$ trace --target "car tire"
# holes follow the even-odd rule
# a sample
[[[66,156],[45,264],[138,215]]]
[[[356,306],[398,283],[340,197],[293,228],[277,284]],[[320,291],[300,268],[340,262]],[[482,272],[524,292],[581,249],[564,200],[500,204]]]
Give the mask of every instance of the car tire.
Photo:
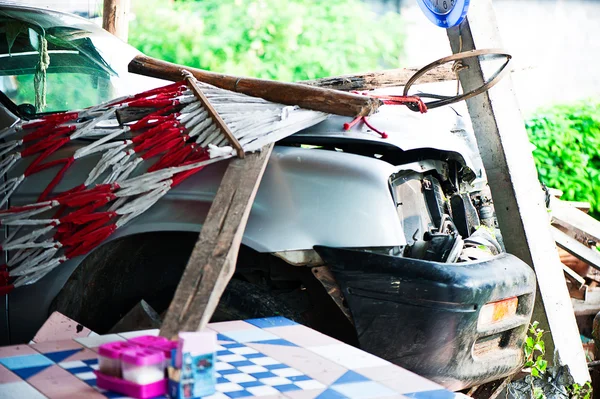
[[[304,325],[305,321],[299,312],[279,299],[269,292],[261,287],[245,281],[236,279],[232,279],[229,283],[221,298],[217,308],[210,322],[216,322],[234,320],[241,320],[274,316],[282,316],[295,321]]]
[[[158,313],[164,316],[197,239],[197,234],[171,232],[173,233],[147,233],[121,238],[103,245],[87,257],[75,270],[51,304],[49,312],[58,311],[100,334],[106,333],[134,306],[143,299]],[[212,321],[239,320],[277,315],[284,316],[300,323],[304,322],[300,312],[274,295],[265,287],[235,278],[240,276],[236,276],[230,282],[223,294]]]

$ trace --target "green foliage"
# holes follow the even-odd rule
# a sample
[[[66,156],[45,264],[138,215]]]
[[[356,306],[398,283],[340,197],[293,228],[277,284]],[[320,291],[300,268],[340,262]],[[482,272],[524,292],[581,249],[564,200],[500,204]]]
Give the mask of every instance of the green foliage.
[[[541,377],[547,369],[547,362],[544,358],[545,352],[545,345],[542,339],[544,332],[543,330],[537,328],[539,324],[536,320],[535,322],[533,322],[528,331],[528,335],[524,345],[525,361],[524,368],[531,368],[531,375],[534,377]]]
[[[583,387],[576,383],[569,387],[567,389],[570,398],[575,399],[591,399],[593,391],[592,389],[591,382],[587,381]]]
[[[232,74],[289,81],[309,79],[386,67],[398,67],[402,48],[402,21],[398,14],[391,13],[379,18],[359,0],[208,0],[194,1],[136,0],[132,6],[136,17],[130,24],[129,42],[146,54],[165,60],[203,69]]]
[[[536,147],[533,154],[541,181],[548,186],[564,191],[563,200],[586,201],[591,203],[591,215],[600,219],[600,102],[583,102],[578,104],[556,106],[540,112],[526,122],[530,140]]]
[[[543,339],[544,330],[538,328],[540,322],[534,321],[529,327],[527,337],[523,347],[525,358],[524,368],[530,368],[531,376],[529,382],[531,385],[531,395],[532,399],[547,399],[543,388],[536,384],[533,378],[544,380],[547,376],[548,362],[544,359],[545,353],[545,347]],[[565,387],[569,399],[591,399],[593,390],[589,381],[582,386],[576,383]]]

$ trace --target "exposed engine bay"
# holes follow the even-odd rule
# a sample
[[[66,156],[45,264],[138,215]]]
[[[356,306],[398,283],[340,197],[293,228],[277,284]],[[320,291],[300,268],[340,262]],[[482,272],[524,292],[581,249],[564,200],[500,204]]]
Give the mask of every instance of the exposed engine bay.
[[[398,173],[392,180],[393,193],[397,206],[397,212],[405,233],[407,244],[398,255],[410,258],[447,263],[463,262],[488,259],[504,251],[500,234],[495,217],[489,193],[478,191],[470,193],[461,190],[458,178],[452,179],[448,170],[448,163],[435,162],[446,167],[422,175],[411,171]]]

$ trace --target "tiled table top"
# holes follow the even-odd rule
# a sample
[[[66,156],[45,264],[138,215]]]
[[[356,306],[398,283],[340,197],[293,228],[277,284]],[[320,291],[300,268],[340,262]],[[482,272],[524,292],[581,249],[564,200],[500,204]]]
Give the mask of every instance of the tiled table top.
[[[345,398],[356,399],[379,398],[452,399],[463,395],[453,393],[430,381],[381,359],[303,326],[282,317],[209,324],[208,328],[218,333],[218,348],[216,368],[218,374],[217,391],[210,399],[223,399],[249,397],[300,399],[332,399]],[[27,398],[75,399],[124,398],[120,395],[98,389],[93,371],[97,368],[97,347],[103,343],[128,339],[142,335],[158,335],[158,329],[117,334],[93,335],[66,340],[5,347],[0,347],[0,399]]]

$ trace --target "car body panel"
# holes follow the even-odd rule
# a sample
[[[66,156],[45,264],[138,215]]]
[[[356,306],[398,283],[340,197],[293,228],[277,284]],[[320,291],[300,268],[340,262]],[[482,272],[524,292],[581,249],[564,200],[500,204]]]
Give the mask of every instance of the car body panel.
[[[269,161],[255,200],[243,238],[243,243],[260,252],[273,252],[304,249],[311,249],[315,245],[329,245],[349,247],[374,246],[402,246],[406,244],[393,199],[390,193],[389,178],[398,169],[385,162],[352,154],[294,147],[276,146]],[[172,190],[149,210],[112,235],[103,245],[113,240],[130,235],[158,231],[182,231],[199,232],[212,202],[227,164],[221,163],[207,167]],[[62,287],[73,271],[86,257],[80,256],[66,262],[32,286],[20,288],[11,294],[11,317],[15,337],[17,325],[28,324],[22,332],[30,335],[46,318],[49,304]],[[51,177],[51,173],[43,172],[29,177],[14,195],[12,205],[22,205],[32,202]],[[66,174],[58,189],[66,190],[80,184],[94,164],[92,160],[84,158]],[[29,311],[32,296],[36,298],[36,308]]]
[[[330,265],[351,310],[361,348],[437,382],[454,391],[513,374],[520,368],[523,352],[521,348],[533,309],[536,285],[535,274],[529,266],[514,256],[506,253],[487,260],[452,264],[442,263],[349,250],[323,247],[316,247],[317,251],[325,262]],[[477,325],[480,313],[484,304],[509,298],[518,297],[519,303],[516,315],[499,323],[486,326]]]

